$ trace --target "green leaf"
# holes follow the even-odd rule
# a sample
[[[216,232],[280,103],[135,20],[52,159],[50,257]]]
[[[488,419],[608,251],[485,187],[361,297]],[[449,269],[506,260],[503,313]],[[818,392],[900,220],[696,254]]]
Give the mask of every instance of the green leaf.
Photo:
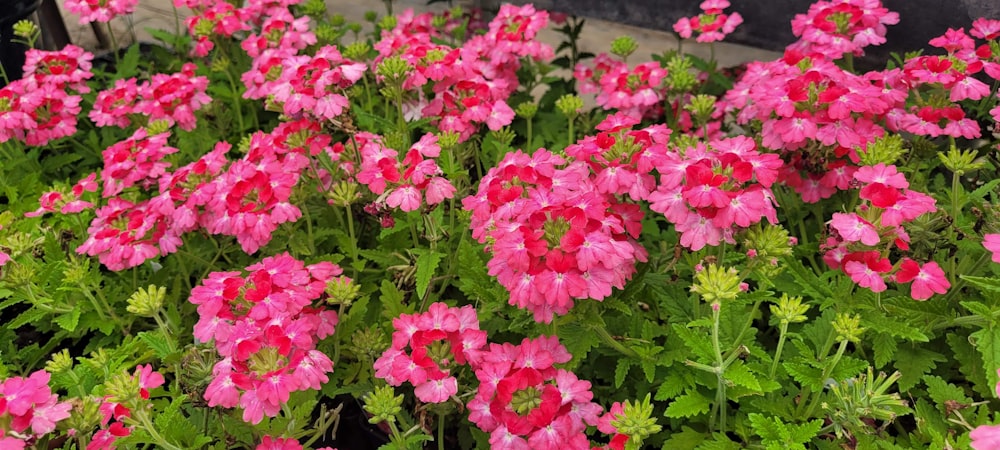
[[[588,353],[601,342],[599,337],[587,327],[581,325],[577,323],[571,323],[564,326],[560,326],[559,331],[560,341],[573,356],[573,361],[578,363],[586,359]]]
[[[798,361],[789,361],[782,364],[789,375],[802,385],[816,391],[823,389],[823,370],[818,367],[814,367],[811,363],[800,360]]]
[[[762,438],[764,446],[768,449],[805,449],[805,444],[812,440],[823,426],[823,421],[818,419],[802,424],[786,424],[777,417],[769,417],[756,413],[752,413],[747,416],[755,433]]]
[[[423,299],[426,295],[427,288],[429,287],[431,279],[444,255],[440,253],[427,251],[420,254],[416,262],[416,292],[418,298]]]
[[[728,367],[723,374],[724,378],[730,381],[736,385],[745,387],[756,392],[761,392],[761,386],[757,379],[756,375],[750,371],[748,367],[740,361],[736,361]]]
[[[971,334],[970,339],[974,342],[975,348],[979,351],[986,374],[989,386],[994,386],[998,384],[997,368],[1000,367],[1000,333],[997,328],[992,327],[982,329]]]
[[[707,334],[703,332],[696,332],[682,324],[673,324],[672,329],[674,332],[692,352],[696,356],[711,361],[714,357],[714,350],[711,342]]]
[[[54,320],[60,327],[69,332],[74,332],[78,325],[81,313],[80,307],[76,306],[69,312],[56,317]]]
[[[927,387],[927,391],[932,400],[938,405],[938,409],[943,413],[948,413],[946,403],[951,402],[956,402],[960,404],[971,404],[972,400],[966,396],[963,389],[952,384],[937,376],[931,375],[924,376],[924,381]]]
[[[959,277],[963,280],[976,287],[984,294],[995,293],[1000,293],[1000,279],[991,277],[970,276],[966,275],[960,275]]]
[[[382,310],[382,316],[390,320],[399,317],[399,315],[413,312],[413,307],[409,305],[403,305],[404,295],[390,280],[382,280],[380,287],[380,299]]]
[[[12,329],[16,329],[28,323],[31,323],[39,321],[50,314],[49,312],[37,307],[33,307],[19,315],[12,321],[6,324],[5,327]]]
[[[690,390],[678,397],[668,406],[664,414],[666,417],[673,418],[691,417],[708,412],[710,407],[710,400],[695,390]]]
[[[155,353],[158,358],[164,358],[172,353],[171,346],[170,337],[165,335],[159,330],[155,330],[153,331],[145,331],[137,333],[137,337],[149,347]]]
[[[985,398],[989,398],[996,394],[993,386],[990,385],[987,377],[987,373],[982,362],[982,357],[967,337],[957,333],[947,335],[946,339],[953,356],[958,363],[959,370],[972,385],[973,389],[978,393]]]
[[[926,373],[935,368],[937,362],[943,362],[947,360],[943,355],[923,348],[910,346],[905,346],[898,349],[894,366],[901,373],[901,377],[898,383],[899,392],[905,392],[916,386]]]
[[[706,439],[705,433],[697,431],[687,426],[681,426],[681,432],[674,432],[669,439],[663,443],[662,450],[693,450]]]
[[[615,370],[614,381],[615,387],[616,389],[621,387],[623,383],[625,378],[628,374],[632,364],[632,360],[623,358],[618,360]]]
[[[663,401],[673,398],[682,393],[684,389],[692,387],[692,385],[680,372],[676,372],[669,377],[660,385],[656,392],[654,399],[658,401]]]
[[[878,333],[872,341],[872,344],[874,352],[875,368],[882,369],[888,362],[892,361],[897,349],[897,342],[889,333]]]
[[[138,74],[139,59],[140,55],[139,50],[139,44],[133,44],[127,49],[125,53],[118,62],[115,67],[116,71],[116,79],[124,79],[132,77]]]

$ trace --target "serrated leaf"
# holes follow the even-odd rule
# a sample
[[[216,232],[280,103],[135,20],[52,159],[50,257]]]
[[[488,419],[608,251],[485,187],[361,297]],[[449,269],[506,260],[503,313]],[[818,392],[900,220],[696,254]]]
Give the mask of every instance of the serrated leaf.
[[[956,333],[947,335],[946,340],[954,358],[958,363],[959,370],[972,385],[973,389],[978,393],[985,398],[989,398],[994,395],[994,386],[989,385],[989,383],[981,356],[975,348],[965,336]]]
[[[632,364],[632,361],[628,359],[623,358],[619,359],[616,365],[614,379],[615,388],[620,388],[622,385],[626,376],[628,375],[630,368]]]
[[[979,289],[982,293],[995,293],[1000,292],[1000,279],[991,277],[970,276],[966,275],[960,275],[960,278]]]
[[[875,368],[882,369],[888,362],[892,361],[897,349],[897,343],[895,339],[887,333],[878,333],[872,341],[872,345],[874,350]]]
[[[81,312],[80,307],[74,307],[71,311],[63,314],[55,318],[53,321],[66,331],[71,332],[75,331],[79,323]]]
[[[708,337],[704,332],[698,333],[681,324],[673,324],[672,329],[675,335],[681,339],[684,343],[692,352],[696,356],[709,360],[714,359],[714,350],[711,342]]]
[[[943,413],[948,413],[946,403],[951,402],[956,402],[960,404],[969,404],[973,401],[966,396],[963,389],[948,382],[940,377],[932,375],[926,375],[923,380],[927,387],[927,391],[931,399],[938,405],[938,409]]]
[[[397,317],[401,314],[409,313],[413,313],[413,307],[408,305],[403,304],[404,295],[390,280],[382,280],[380,287],[380,299],[382,310],[382,316],[388,319],[393,319]]]
[[[813,366],[807,362],[799,361],[790,361],[783,363],[783,366],[790,376],[803,386],[808,387],[813,390],[821,390],[824,384],[823,373],[822,369]]]
[[[12,321],[4,325],[10,329],[16,329],[28,323],[39,321],[50,314],[49,312],[36,307],[32,307],[19,315]]]
[[[805,449],[805,444],[812,440],[823,426],[823,421],[818,419],[802,424],[786,424],[777,417],[766,417],[761,414],[751,413],[748,417],[756,434],[761,437],[767,449]]]
[[[902,375],[898,382],[898,387],[900,392],[905,392],[916,386],[923,377],[925,373],[936,367],[936,362],[943,362],[947,360],[943,355],[923,348],[910,346],[905,346],[898,349],[894,366]]]
[[[706,439],[706,434],[695,430],[687,426],[682,426],[682,431],[673,433],[668,440],[663,443],[662,450],[693,450]]]
[[[588,353],[600,343],[600,338],[588,328],[576,323],[572,323],[559,328],[560,341],[573,356],[573,361],[578,362],[585,360]]]
[[[696,447],[696,450],[739,450],[743,447],[738,443],[734,442],[725,435],[720,433],[713,433],[710,439],[704,441]]]
[[[754,391],[759,392],[761,391],[761,387],[756,375],[749,370],[749,368],[740,361],[737,361],[728,366],[722,376],[736,385],[745,387]]]
[[[170,337],[165,335],[159,329],[154,331],[145,331],[137,333],[137,337],[148,346],[149,349],[153,350],[158,358],[164,358],[172,353],[170,341]]]
[[[664,414],[667,417],[674,418],[691,417],[708,412],[710,407],[710,400],[695,390],[691,390],[676,398],[667,408]]]
[[[660,401],[664,401],[675,397],[681,393],[686,388],[693,387],[679,373],[667,377],[665,381],[659,386],[654,397],[655,400]]]
[[[416,262],[416,289],[417,295],[421,300],[426,296],[426,292],[432,278],[441,260],[445,255],[435,252],[426,251],[421,253]]]
[[[997,368],[1000,367],[1000,333],[997,328],[990,327],[982,329],[971,334],[970,337],[974,342],[975,347],[981,356],[989,386],[995,386],[998,382]]]

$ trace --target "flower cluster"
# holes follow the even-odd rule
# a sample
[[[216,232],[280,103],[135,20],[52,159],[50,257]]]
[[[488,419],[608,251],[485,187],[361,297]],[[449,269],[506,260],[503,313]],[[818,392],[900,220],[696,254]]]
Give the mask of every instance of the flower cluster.
[[[902,283],[912,282],[911,297],[917,300],[926,300],[935,293],[942,294],[951,286],[942,269],[933,260],[923,265],[905,257],[897,267],[885,256],[893,246],[904,251],[909,249],[909,237],[902,225],[922,215],[936,210],[934,199],[928,195],[910,190],[904,175],[898,172],[895,166],[880,163],[873,166],[863,166],[854,173],[853,178],[861,186],[859,197],[864,201],[855,212],[834,214],[830,223],[831,234],[824,246],[826,251],[823,259],[832,268],[841,270],[860,286],[878,293],[887,289],[886,280]],[[889,274],[896,269],[894,276]]]
[[[511,123],[515,113],[506,101],[518,86],[517,72],[522,58],[541,60],[551,59],[554,53],[551,47],[536,40],[537,33],[548,23],[548,13],[537,11],[529,4],[522,7],[504,4],[484,34],[474,36],[457,49],[452,49],[436,44],[433,39],[442,33],[429,24],[430,15],[413,16],[408,11],[392,30],[383,30],[382,40],[374,45],[380,55],[376,61],[383,61],[391,56],[397,56],[409,65],[402,87],[409,98],[408,119],[430,118],[442,131],[458,133],[463,140],[469,139],[484,123],[490,130],[497,130]]]
[[[380,136],[364,132],[355,136],[361,158],[360,169],[356,176],[357,181],[365,185],[374,193],[380,196],[377,204],[383,203],[391,208],[398,208],[405,212],[416,211],[426,201],[426,205],[436,205],[447,199],[453,198],[456,190],[449,180],[442,176],[442,172],[435,161],[441,151],[437,136],[430,133],[426,134],[406,152],[401,162],[398,158],[398,152],[384,144]]]
[[[592,68],[586,64],[578,64],[574,70],[574,76],[577,80],[579,92],[583,94],[596,94],[596,104],[607,110],[615,109],[638,119],[660,115],[663,108],[661,104],[666,94],[662,83],[668,72],[655,62],[640,63],[631,68],[626,62],[615,59],[604,53],[595,57]]]
[[[464,209],[471,210],[473,235],[481,243],[488,243],[493,256],[488,264],[489,270],[510,293],[510,304],[533,311],[536,321],[550,322],[555,314],[566,314],[573,305],[573,299],[603,299],[610,295],[612,286],[621,289],[634,272],[636,261],[646,261],[646,251],[637,241],[642,213],[638,206],[622,202],[609,192],[626,185],[610,179],[599,188],[587,164],[581,161],[569,163],[563,158],[541,148],[530,156],[520,151],[509,154],[481,180],[477,194],[463,199]]]
[[[325,46],[316,51],[314,56],[297,56],[284,61],[281,78],[274,82],[273,91],[267,92],[269,99],[279,105],[284,114],[293,117],[299,117],[305,112],[318,121],[331,120],[342,114],[349,105],[348,98],[342,94],[344,90],[352,85],[362,77],[366,68],[364,64],[353,62],[344,58],[335,46]]]
[[[722,11],[730,6],[730,2],[726,0],[705,0],[699,6],[703,13],[697,16],[679,19],[673,26],[674,31],[678,33],[681,38],[687,39],[692,37],[694,33],[699,33],[695,41],[706,43],[721,41],[744,21],[739,13],[726,14]]]
[[[250,137],[244,157],[231,162],[224,157],[231,145],[219,142],[213,150],[195,162],[171,172],[162,157],[177,150],[165,146],[168,134],[148,135],[148,129],[139,129],[130,139],[114,145],[105,151],[105,167],[101,173],[107,204],[97,209],[97,215],[88,229],[89,236],[76,252],[96,256],[111,270],[121,270],[138,265],[150,258],[175,252],[182,243],[182,235],[201,228],[212,234],[234,236],[246,253],[253,253],[270,242],[272,233],[283,223],[296,221],[302,212],[290,202],[292,192],[309,163],[309,158],[328,151],[331,138],[322,132],[318,123],[303,119],[283,123],[269,133],[259,132]],[[125,198],[118,195],[133,185],[147,189],[159,186],[159,193],[145,199]],[[41,211],[48,211],[46,203],[43,197]]]
[[[80,24],[87,24],[93,22],[109,22],[116,17],[134,13],[135,7],[139,5],[139,0],[67,0],[63,4],[69,12],[80,16]]]
[[[277,438],[267,435],[263,437],[261,443],[254,450],[302,450],[303,448],[301,444],[294,438]],[[336,450],[329,447],[322,447],[315,450]]]
[[[851,174],[859,160],[857,152],[884,134],[885,130],[876,123],[905,101],[907,92],[888,75],[860,77],[840,68],[830,61],[821,57],[810,58],[789,50],[782,59],[766,63],[751,63],[746,74],[726,96],[729,106],[740,110],[736,119],[741,123],[760,121],[763,147],[780,151],[787,162],[779,178],[799,193],[805,202],[813,203],[830,196],[838,190],[848,189]]]
[[[77,213],[86,209],[93,208],[93,203],[82,199],[85,192],[96,192],[98,187],[96,180],[97,173],[92,173],[87,177],[77,182],[69,191],[63,190],[56,190],[43,193],[39,199],[40,207],[36,210],[31,212],[25,213],[25,217],[37,217],[49,212],[65,214]]]
[[[56,430],[56,423],[69,417],[72,406],[67,402],[59,402],[57,395],[52,393],[48,384],[51,376],[46,370],[39,370],[26,377],[11,377],[0,381],[0,449],[20,449],[25,447],[29,441]]]
[[[733,236],[736,229],[749,227],[765,218],[772,224],[777,223],[776,206],[771,188],[777,177],[783,162],[774,154],[758,152],[754,140],[743,136],[710,141],[707,145],[700,143],[693,147],[666,152],[663,158],[652,159],[661,178],[655,191],[648,196],[651,210],[662,213],[676,228],[680,235],[680,244],[696,251],[707,245],[716,246],[723,242],[735,243]]]
[[[198,306],[199,320],[194,329],[194,337],[201,342],[213,342],[222,359],[213,368],[213,379],[203,394],[210,406],[234,407],[238,405],[243,409],[243,420],[255,424],[260,422],[264,415],[274,417],[288,400],[290,393],[298,390],[319,389],[328,379],[326,374],[333,371],[332,361],[315,347],[318,341],[333,334],[338,320],[337,312],[310,305],[323,295],[327,283],[334,279],[350,282],[348,278],[337,278],[342,272],[340,267],[328,262],[306,265],[285,253],[261,261],[246,268],[246,272],[214,272],[199,286],[194,289],[189,300]]]
[[[182,130],[191,131],[196,127],[195,112],[211,102],[211,98],[206,94],[208,79],[204,76],[194,76],[198,66],[192,63],[185,63],[180,72],[169,74],[155,74],[147,81],[140,83],[135,78],[119,79],[112,88],[100,92],[89,115],[90,119],[98,126],[116,126],[122,128],[133,126],[145,126],[154,121],[164,120],[171,125],[177,124]]]
[[[831,1],[819,1],[812,4],[806,14],[797,14],[792,21],[792,30],[794,35],[801,39],[789,47],[807,54],[818,54],[835,61],[845,55],[864,55],[863,48],[872,45],[879,45],[885,42],[886,26],[899,23],[899,15],[885,8],[879,0],[835,0]]]
[[[555,337],[540,336],[534,339],[525,338],[519,345],[491,343],[488,350],[483,352],[475,374],[480,383],[475,397],[466,405],[470,412],[469,420],[490,435],[491,448],[552,450],[561,449],[590,449],[585,433],[587,425],[597,425],[602,408],[592,401],[591,383],[577,378],[575,374],[564,369],[557,369],[554,365],[568,362],[572,357]]]
[[[77,130],[77,116],[81,110],[80,105],[82,98],[79,94],[90,92],[85,82],[93,76],[91,71],[93,55],[74,45],[69,45],[58,51],[46,51],[29,49],[26,54],[24,77],[0,88],[0,144],[13,138],[32,146],[42,146],[54,140],[73,135]]]
[[[404,314],[394,319],[392,345],[374,364],[375,376],[385,379],[390,385],[398,386],[407,381],[415,387],[415,394],[420,401],[428,403],[442,403],[458,392],[457,380],[450,370],[458,365],[471,364],[475,366],[480,349],[486,345],[486,333],[480,330],[475,310],[472,306],[467,305],[461,308],[449,308],[445,303],[434,303],[423,314]]]

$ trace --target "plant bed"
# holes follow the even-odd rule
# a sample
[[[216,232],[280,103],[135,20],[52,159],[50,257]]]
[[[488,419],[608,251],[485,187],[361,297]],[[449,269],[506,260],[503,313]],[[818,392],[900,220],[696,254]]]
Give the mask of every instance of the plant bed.
[[[194,12],[181,35],[153,31],[164,46],[133,46],[103,62],[79,47],[26,52],[25,77],[0,89],[0,381],[0,448],[324,449],[485,448],[503,449],[998,448],[999,345],[1000,225],[997,137],[1000,21],[981,19],[930,41],[935,53],[896,55],[880,70],[856,71],[854,64],[899,18],[876,2],[819,2],[792,21],[799,39],[780,58],[727,69],[676,50],[644,58],[633,39],[622,36],[596,57],[577,50],[584,20],[506,4],[487,24],[476,11],[372,13],[357,25],[327,11],[323,1],[230,3],[177,0]],[[743,18],[723,0],[708,0],[702,13],[675,24],[683,37],[713,43],[739,28]],[[133,2],[104,6],[76,1],[65,7],[96,21],[129,13]],[[552,26],[565,40],[550,47],[535,34]],[[22,22],[18,36],[33,46],[39,31]]]

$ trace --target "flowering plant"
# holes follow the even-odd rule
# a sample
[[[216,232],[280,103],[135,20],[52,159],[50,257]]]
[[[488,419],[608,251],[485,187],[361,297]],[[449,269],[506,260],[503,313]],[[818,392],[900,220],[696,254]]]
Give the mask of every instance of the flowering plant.
[[[491,15],[455,8],[427,12],[369,13],[362,24],[328,12],[322,0],[174,1],[187,16],[175,32],[157,31],[162,47],[131,46],[102,59],[75,45],[55,51],[34,49],[40,31],[27,21],[13,27],[28,47],[23,77],[0,86],[0,401],[0,449],[237,448],[268,450],[355,448],[629,449],[648,448],[997,448],[1000,387],[1000,264],[1000,160],[996,159],[1000,57],[1000,21],[983,18],[928,42],[939,51],[899,56],[883,69],[859,71],[853,65],[900,17],[876,0],[821,0],[791,21],[796,40],[779,58],[730,70],[677,49],[636,62],[637,41],[622,36],[596,57],[579,50],[583,20],[507,4]],[[736,30],[743,20],[727,1],[706,0],[699,15],[676,22],[679,37],[710,45]],[[83,23],[113,21],[136,10],[136,1],[66,1]],[[565,42],[542,40],[550,26]]]

